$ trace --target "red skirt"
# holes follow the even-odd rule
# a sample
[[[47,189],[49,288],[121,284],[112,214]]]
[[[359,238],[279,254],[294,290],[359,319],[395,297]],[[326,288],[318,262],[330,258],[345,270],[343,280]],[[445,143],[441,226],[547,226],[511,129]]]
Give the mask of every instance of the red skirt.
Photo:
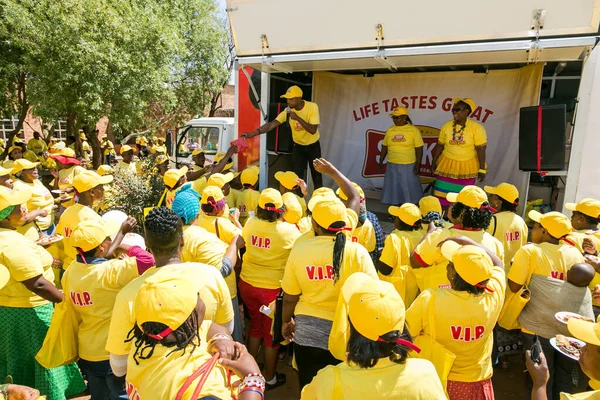
[[[491,378],[483,381],[473,382],[469,382],[447,381],[447,392],[450,400],[494,400],[494,392]]]

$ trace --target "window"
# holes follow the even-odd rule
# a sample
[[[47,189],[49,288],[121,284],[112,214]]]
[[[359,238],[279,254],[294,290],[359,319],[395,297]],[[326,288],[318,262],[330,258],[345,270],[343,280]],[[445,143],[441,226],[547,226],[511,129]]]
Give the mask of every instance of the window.
[[[6,140],[10,133],[14,130],[18,123],[18,117],[14,116],[12,118],[8,119],[2,119],[1,122],[0,126],[1,134],[3,139]]]
[[[191,127],[186,134],[187,144],[185,138],[182,142],[190,152],[197,148],[200,148],[204,150],[206,154],[216,154],[218,150],[219,139],[220,133],[220,129],[216,127]],[[186,154],[182,152],[183,148],[181,146],[178,152],[178,156],[186,156]]]

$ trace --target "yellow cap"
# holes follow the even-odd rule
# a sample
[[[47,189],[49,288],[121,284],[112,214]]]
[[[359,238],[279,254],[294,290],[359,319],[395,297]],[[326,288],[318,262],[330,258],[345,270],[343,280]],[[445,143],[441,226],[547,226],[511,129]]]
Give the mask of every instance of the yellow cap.
[[[591,198],[587,198],[582,200],[578,203],[566,203],[565,208],[571,211],[576,211],[583,214],[593,218],[600,219],[600,201]]]
[[[116,234],[120,230],[120,225],[114,221],[107,221],[103,219],[93,219],[80,222],[73,231],[70,237],[70,242],[73,247],[79,248],[84,252],[94,249],[104,242],[104,240]]]
[[[307,206],[308,210],[312,211],[317,203],[324,200],[328,200],[332,199],[339,200],[335,194],[332,189],[323,187],[314,191],[309,201]]]
[[[463,102],[469,105],[471,109],[471,112],[474,112],[476,108],[476,103],[470,98],[462,98],[456,97],[452,100],[455,105],[460,102]]]
[[[438,198],[434,196],[427,196],[422,198],[419,202],[419,206],[420,210],[422,216],[426,216],[429,212],[436,212],[441,215],[442,213],[442,209],[441,204]]]
[[[205,153],[204,149],[198,148],[192,151],[191,155],[194,156]]]
[[[101,176],[110,175],[112,174],[113,170],[113,169],[111,166],[107,165],[104,164],[99,167],[96,172]]]
[[[157,340],[161,340],[180,327],[190,316],[197,306],[198,300],[198,291],[192,282],[182,275],[177,275],[165,273],[158,273],[146,279],[143,285],[139,289],[135,299],[134,306],[137,326],[141,329],[143,324],[147,322],[161,323],[168,327],[165,331],[149,336]]]
[[[97,173],[93,171],[89,170],[83,170],[78,173],[74,176],[72,183],[73,187],[80,193],[86,192],[100,185],[108,184],[113,181],[113,175],[107,175],[101,176]]]
[[[7,153],[7,154],[11,154],[13,151],[18,149],[18,150],[22,151],[22,148],[19,146],[14,145],[10,147]]]
[[[390,117],[395,116],[397,116],[408,115],[408,111],[407,108],[400,106],[395,108],[394,108],[390,114],[389,115]]]
[[[596,346],[600,346],[600,323],[596,323],[578,319],[576,318],[570,318],[567,325],[569,332],[576,338],[588,344]]]
[[[303,94],[303,91],[297,86],[295,85],[288,88],[285,94],[280,96],[280,98],[284,98],[288,99],[295,98],[302,98]]]
[[[298,186],[297,181],[300,178],[292,171],[280,171],[274,174],[274,176],[277,181],[288,190],[292,190],[294,187]]]
[[[259,196],[258,205],[262,208],[266,210],[272,211],[276,211],[281,209],[283,205],[283,202],[281,194],[277,189],[267,188],[262,191]],[[266,204],[272,204],[275,206],[272,208],[267,208]]]
[[[170,169],[164,173],[163,181],[168,188],[173,189],[180,179],[187,174],[188,170],[188,168],[184,166],[185,167],[183,167],[179,169]]]
[[[64,157],[75,158],[76,156],[75,152],[73,149],[66,147],[66,144],[65,147],[59,149],[59,150],[56,154]]]
[[[0,265],[0,289],[4,287],[9,280],[10,278],[10,273],[8,269],[3,265]]]
[[[319,201],[312,210],[312,217],[318,225],[325,229],[333,232],[345,230],[349,230],[351,228],[346,228],[347,214],[346,207],[338,198],[330,198]],[[338,222],[344,222],[344,228],[330,228],[332,224]]]
[[[29,160],[25,159],[19,159],[14,162],[14,164],[12,172],[14,175],[23,170],[29,169],[33,169],[34,168],[40,164],[39,162],[30,162]]]
[[[163,154],[158,154],[160,155],[156,156],[155,161],[156,165],[159,165],[164,163],[170,160],[169,157]]]
[[[80,132],[79,135],[80,139],[82,140],[86,140],[86,136],[84,132]]]
[[[10,206],[14,206],[23,204],[27,202],[32,196],[32,191],[24,189],[20,190],[15,190],[2,186],[0,188],[0,212]]]
[[[401,297],[391,283],[374,279],[365,274],[355,273],[350,276],[344,284],[342,290],[349,297],[348,306],[349,319],[356,330],[363,336],[372,341],[377,341],[382,336],[393,331],[403,331],[405,322],[405,306]]]
[[[225,198],[223,194],[222,189],[216,186],[207,186],[203,191],[202,193],[201,204],[209,204],[214,201],[215,202],[217,202]]]
[[[345,201],[348,200],[348,196],[343,192],[341,188],[338,188],[335,193],[336,193],[338,197]],[[364,200],[365,196],[363,189],[357,184],[353,182],[352,185],[356,188],[359,193],[360,198]]]
[[[234,174],[230,172],[226,174],[224,174],[216,173],[211,175],[208,179],[207,184],[209,186],[216,186],[222,189],[225,185],[226,184],[230,182],[234,179]]]
[[[133,148],[131,146],[127,145],[122,145],[120,149],[120,154],[122,154],[126,152],[131,151],[133,152]]]
[[[496,195],[500,197],[506,201],[513,204],[518,204],[519,193],[517,189],[514,185],[507,183],[502,183],[495,187],[489,186],[484,187],[485,192]]]
[[[480,188],[476,186],[466,186],[458,193],[447,193],[446,199],[452,203],[461,203],[471,208],[480,209],[485,202],[489,202],[486,193]]]
[[[213,162],[213,164],[218,164],[226,155],[226,153],[222,152],[217,152],[214,157]],[[233,162],[228,162],[223,169],[223,171],[226,171],[232,168],[233,166]]]
[[[414,226],[416,223],[422,219],[422,216],[419,208],[415,205],[411,203],[406,203],[401,206],[390,206],[388,209],[388,214],[398,217],[401,221],[410,226]]]
[[[0,168],[0,176],[5,176],[11,174],[12,174],[13,169],[7,168],[3,168],[1,165]]]
[[[259,176],[259,168],[255,166],[251,166],[243,170],[241,174],[240,180],[242,185],[246,185],[247,184],[253,186],[257,184]]]
[[[149,143],[148,142],[146,138],[147,137],[142,136],[136,138],[136,144],[143,146],[145,146]]]
[[[283,204],[285,205],[284,220],[291,224],[297,224],[301,220],[303,213],[302,208],[297,196],[293,192],[288,192],[284,194],[283,193],[282,198]]]
[[[544,229],[546,229],[551,236],[559,239],[571,233],[573,229],[569,218],[559,212],[550,212],[542,214],[532,209],[528,214],[529,218],[534,221],[540,223]]]
[[[474,286],[491,278],[494,266],[491,259],[481,247],[469,245],[462,246],[453,241],[447,241],[442,245],[441,250],[444,257],[453,263],[457,274],[466,282]]]

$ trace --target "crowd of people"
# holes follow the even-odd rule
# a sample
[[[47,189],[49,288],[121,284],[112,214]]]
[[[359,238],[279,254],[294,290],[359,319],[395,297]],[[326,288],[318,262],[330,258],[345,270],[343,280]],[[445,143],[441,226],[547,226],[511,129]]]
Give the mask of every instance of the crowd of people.
[[[86,157],[75,157],[73,137],[66,143],[42,140],[37,132],[26,145],[17,137],[0,169],[0,377],[12,376],[12,383],[0,387],[0,398],[61,400],[87,390],[92,399],[264,399],[265,393],[290,381],[278,362],[289,354],[299,382],[300,399],[494,399],[493,365],[507,365],[506,355],[525,350],[533,399],[558,399],[587,388],[600,389],[600,325],[594,322],[600,313],[600,200],[586,199],[565,206],[574,213],[570,219],[559,212],[529,212],[532,230],[516,212],[520,193],[509,182],[482,188],[472,185],[485,175],[485,131],[466,118],[475,105],[470,99],[455,99],[454,121],[445,125],[435,154],[438,176],[445,177],[436,188],[436,196],[423,197],[414,167],[423,143],[403,107],[392,111],[394,125],[384,141],[382,159],[388,158],[383,201],[394,204],[387,209],[395,229],[385,236],[377,216],[368,210],[364,191],[324,158],[311,157],[311,170],[336,186],[316,185],[311,194],[304,180],[295,171],[276,172],[277,188],[260,188],[258,167],[234,171],[235,146],[217,154],[209,166],[202,148],[191,151],[192,165],[172,169],[162,139],[138,137],[134,145],[121,145],[118,158],[113,143],[100,136],[104,164],[93,171]],[[159,204],[149,204],[143,219],[137,220],[117,209],[104,208],[115,175],[140,174],[163,181],[164,191]],[[288,116],[317,140],[304,139],[304,153],[318,145],[318,111],[293,87],[286,95],[293,109],[307,107],[304,113]],[[585,342],[578,364],[553,346],[556,335],[571,335]],[[553,316],[562,310],[582,316],[562,325]],[[46,185],[39,180],[41,170],[49,170],[54,180]],[[599,398],[600,392],[592,390],[575,398]],[[150,171],[137,160],[152,159]],[[537,346],[543,350],[539,357],[529,354]],[[403,189],[389,191],[388,183]]]

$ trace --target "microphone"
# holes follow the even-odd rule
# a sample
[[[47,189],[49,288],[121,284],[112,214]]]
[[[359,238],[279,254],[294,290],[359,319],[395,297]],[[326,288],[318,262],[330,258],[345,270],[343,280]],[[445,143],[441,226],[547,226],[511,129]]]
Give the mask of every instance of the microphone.
[[[286,118],[286,122],[289,123],[291,110],[290,107],[286,107],[285,111],[286,111],[287,116]]]

